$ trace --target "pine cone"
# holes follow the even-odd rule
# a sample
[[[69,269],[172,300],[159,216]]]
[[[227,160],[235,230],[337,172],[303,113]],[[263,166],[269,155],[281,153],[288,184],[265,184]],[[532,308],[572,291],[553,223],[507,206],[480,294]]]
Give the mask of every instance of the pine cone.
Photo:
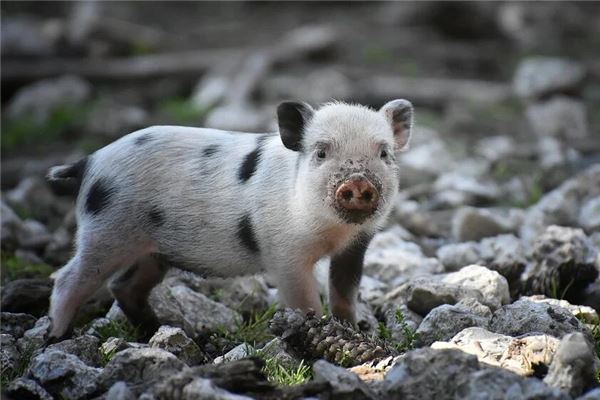
[[[331,317],[316,318],[313,312],[305,315],[299,310],[277,310],[270,323],[270,328],[273,333],[279,336],[304,358],[311,360],[322,358],[328,361],[347,367],[358,365],[375,359],[398,354],[396,350],[389,347],[382,341],[374,337],[368,336],[354,329],[350,324],[341,322]]]

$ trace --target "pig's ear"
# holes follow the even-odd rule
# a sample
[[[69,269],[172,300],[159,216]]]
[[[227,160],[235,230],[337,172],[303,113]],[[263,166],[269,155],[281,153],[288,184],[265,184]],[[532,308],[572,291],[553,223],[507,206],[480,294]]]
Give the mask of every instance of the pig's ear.
[[[402,99],[396,99],[385,104],[380,110],[380,111],[386,118],[391,125],[394,136],[394,151],[397,152],[404,151],[408,149],[413,123],[413,106],[408,100]]]
[[[281,139],[284,145],[289,149],[296,151],[302,150],[302,140],[305,126],[309,122],[313,115],[314,111],[311,106],[305,103],[287,101],[281,103],[277,109],[278,122]]]

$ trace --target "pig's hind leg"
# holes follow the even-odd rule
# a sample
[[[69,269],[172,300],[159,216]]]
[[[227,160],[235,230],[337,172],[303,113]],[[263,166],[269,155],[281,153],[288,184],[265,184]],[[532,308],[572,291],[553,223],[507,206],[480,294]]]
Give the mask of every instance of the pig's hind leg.
[[[88,231],[84,229],[78,235],[79,239],[75,256],[59,271],[55,280],[52,294],[49,314],[51,325],[50,339],[61,338],[66,334],[75,315],[80,306],[90,297],[119,269],[131,265],[140,257],[153,251],[151,243],[133,240],[131,238],[119,240],[115,232],[105,231]]]
[[[158,255],[152,254],[141,258],[134,264],[110,282],[109,286],[110,290],[121,308],[131,323],[140,329],[139,333],[144,338],[149,338],[160,326],[158,319],[148,302],[148,297],[151,291],[163,278],[168,268]]]

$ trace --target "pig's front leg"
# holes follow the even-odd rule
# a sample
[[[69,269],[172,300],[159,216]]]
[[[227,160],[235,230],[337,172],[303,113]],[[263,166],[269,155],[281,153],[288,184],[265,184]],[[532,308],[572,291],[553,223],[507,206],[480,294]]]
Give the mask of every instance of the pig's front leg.
[[[329,281],[329,299],[331,311],[333,316],[339,319],[348,321],[355,325],[356,323],[356,304],[359,286],[361,278],[365,253],[371,238],[371,235],[363,235],[350,245],[340,253],[331,257]]]
[[[322,308],[316,280],[313,275],[313,264],[295,263],[290,264],[288,260],[288,264],[281,264],[279,269],[276,274],[277,286],[280,299],[285,306],[294,309],[298,308],[305,312],[310,309],[314,310],[317,316],[322,316]]]

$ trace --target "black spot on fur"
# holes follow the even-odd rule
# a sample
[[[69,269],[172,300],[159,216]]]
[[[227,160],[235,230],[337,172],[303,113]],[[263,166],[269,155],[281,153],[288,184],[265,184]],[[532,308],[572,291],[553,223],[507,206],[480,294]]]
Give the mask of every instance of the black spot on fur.
[[[148,215],[151,223],[156,226],[160,226],[164,224],[165,220],[165,215],[164,211],[157,207],[153,207],[149,212]]]
[[[237,234],[240,240],[244,246],[253,252],[258,252],[259,248],[252,225],[251,220],[249,215],[244,215],[241,219],[238,225],[238,230]]]
[[[84,178],[88,162],[88,158],[84,157],[66,169],[55,175],[49,178],[48,182],[53,193],[60,195],[67,195],[76,196],[79,192],[82,182]]]
[[[207,157],[209,157],[215,154],[219,151],[220,147],[219,145],[215,144],[211,145],[210,145],[203,149],[202,154]]]
[[[251,178],[254,174],[256,170],[258,164],[260,160],[261,152],[261,148],[264,142],[269,136],[267,135],[261,135],[257,141],[257,147],[251,152],[247,154],[238,172],[238,177],[240,181],[245,182]]]
[[[101,178],[92,184],[92,185],[87,195],[86,204],[86,209],[90,214],[95,215],[101,212],[110,202],[111,197],[114,193],[114,188],[111,187],[105,179]]]
[[[135,140],[135,144],[139,146],[140,146],[146,143],[151,140],[152,136],[148,133],[137,137]]]

